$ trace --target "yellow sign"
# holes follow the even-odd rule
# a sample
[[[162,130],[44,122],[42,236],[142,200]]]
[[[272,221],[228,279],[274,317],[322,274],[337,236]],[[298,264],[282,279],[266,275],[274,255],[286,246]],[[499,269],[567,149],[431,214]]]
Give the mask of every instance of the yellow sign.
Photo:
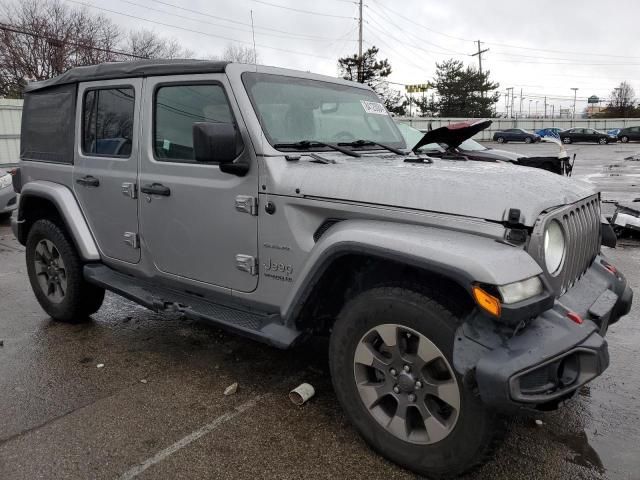
[[[422,84],[406,85],[406,89],[407,93],[418,93],[427,91],[431,86],[431,85],[427,83],[428,84]]]

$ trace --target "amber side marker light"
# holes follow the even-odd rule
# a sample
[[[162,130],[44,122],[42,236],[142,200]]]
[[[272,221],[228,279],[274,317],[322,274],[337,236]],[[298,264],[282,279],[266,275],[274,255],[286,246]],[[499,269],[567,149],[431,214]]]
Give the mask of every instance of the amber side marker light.
[[[496,317],[500,317],[501,313],[501,303],[499,299],[485,291],[480,287],[475,284],[472,288],[472,292],[475,300],[479,307],[488,313]]]

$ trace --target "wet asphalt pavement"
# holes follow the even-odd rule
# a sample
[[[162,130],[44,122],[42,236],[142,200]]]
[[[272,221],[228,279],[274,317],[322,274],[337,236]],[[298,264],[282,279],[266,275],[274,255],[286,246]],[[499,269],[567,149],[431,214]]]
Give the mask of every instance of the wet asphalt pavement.
[[[90,323],[76,325],[56,324],[43,313],[29,287],[22,248],[14,239],[7,222],[0,222],[0,367],[0,479],[175,479],[190,478],[245,479],[254,478],[411,479],[416,477],[372,453],[351,428],[335,398],[328,375],[326,342],[318,340],[286,353],[176,316],[157,315],[111,294]],[[611,367],[557,412],[524,414],[509,421],[509,433],[492,461],[466,479],[640,479],[640,302],[636,302],[630,315],[611,327],[608,336]],[[640,292],[640,242],[628,238],[616,249],[606,253],[625,273],[635,291]],[[303,380],[315,385],[318,395],[300,409],[290,404],[286,393]],[[240,385],[235,395],[223,396],[224,389],[235,381]]]

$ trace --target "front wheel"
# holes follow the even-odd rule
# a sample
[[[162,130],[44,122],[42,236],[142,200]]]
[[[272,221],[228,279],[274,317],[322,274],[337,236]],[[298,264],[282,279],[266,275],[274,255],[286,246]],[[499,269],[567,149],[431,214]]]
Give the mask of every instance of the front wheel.
[[[506,143],[506,141],[504,137],[497,137],[497,142],[503,144],[501,143]]]
[[[83,266],[72,242],[68,237],[65,230],[52,221],[42,219],[35,222],[29,232],[26,244],[26,257],[28,276],[35,295],[42,308],[55,320],[72,323],[84,320],[99,309],[104,299],[104,290],[87,283],[83,277]]]
[[[566,144],[570,144],[572,142],[570,137],[564,137],[562,140],[563,143]]]
[[[601,146],[602,145],[608,144],[608,140],[605,138],[600,138],[598,142]]]
[[[525,143],[528,144],[532,143],[532,139],[530,137],[526,137],[525,139]]]
[[[436,294],[425,294],[416,289],[399,286],[389,286],[372,289],[359,294],[344,307],[335,323],[330,342],[330,365],[335,392],[343,408],[358,431],[375,450],[392,461],[429,478],[437,478],[458,475],[483,462],[495,446],[501,424],[495,415],[484,407],[479,398],[453,368],[453,347],[456,329],[460,320],[445,307]]]

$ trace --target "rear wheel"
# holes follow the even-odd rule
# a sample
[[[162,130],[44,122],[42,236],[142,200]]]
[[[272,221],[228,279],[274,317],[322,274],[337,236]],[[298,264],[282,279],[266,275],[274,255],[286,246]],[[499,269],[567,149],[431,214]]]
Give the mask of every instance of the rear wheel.
[[[621,142],[626,143],[629,141],[629,137],[625,135],[621,137]]]
[[[35,295],[42,308],[55,320],[74,323],[84,320],[99,309],[104,299],[104,290],[87,283],[84,279],[82,270],[83,266],[73,244],[66,234],[65,230],[52,221],[46,220],[39,220],[34,223],[29,232],[26,245],[26,253],[27,269],[31,285]]]
[[[565,137],[562,139],[563,143],[568,144],[570,144],[572,141],[570,137]]]
[[[417,289],[390,286],[371,289],[359,294],[343,308],[334,326],[330,344],[330,363],[333,383],[338,399],[353,424],[368,443],[382,455],[407,468],[430,478],[437,478],[458,475],[483,462],[491,452],[501,431],[501,424],[495,415],[484,407],[478,397],[453,368],[453,344],[459,319],[440,302],[437,295],[420,293]]]
[[[500,136],[501,137],[497,137],[497,139],[496,139],[498,143],[506,143],[506,142],[505,138]]]

